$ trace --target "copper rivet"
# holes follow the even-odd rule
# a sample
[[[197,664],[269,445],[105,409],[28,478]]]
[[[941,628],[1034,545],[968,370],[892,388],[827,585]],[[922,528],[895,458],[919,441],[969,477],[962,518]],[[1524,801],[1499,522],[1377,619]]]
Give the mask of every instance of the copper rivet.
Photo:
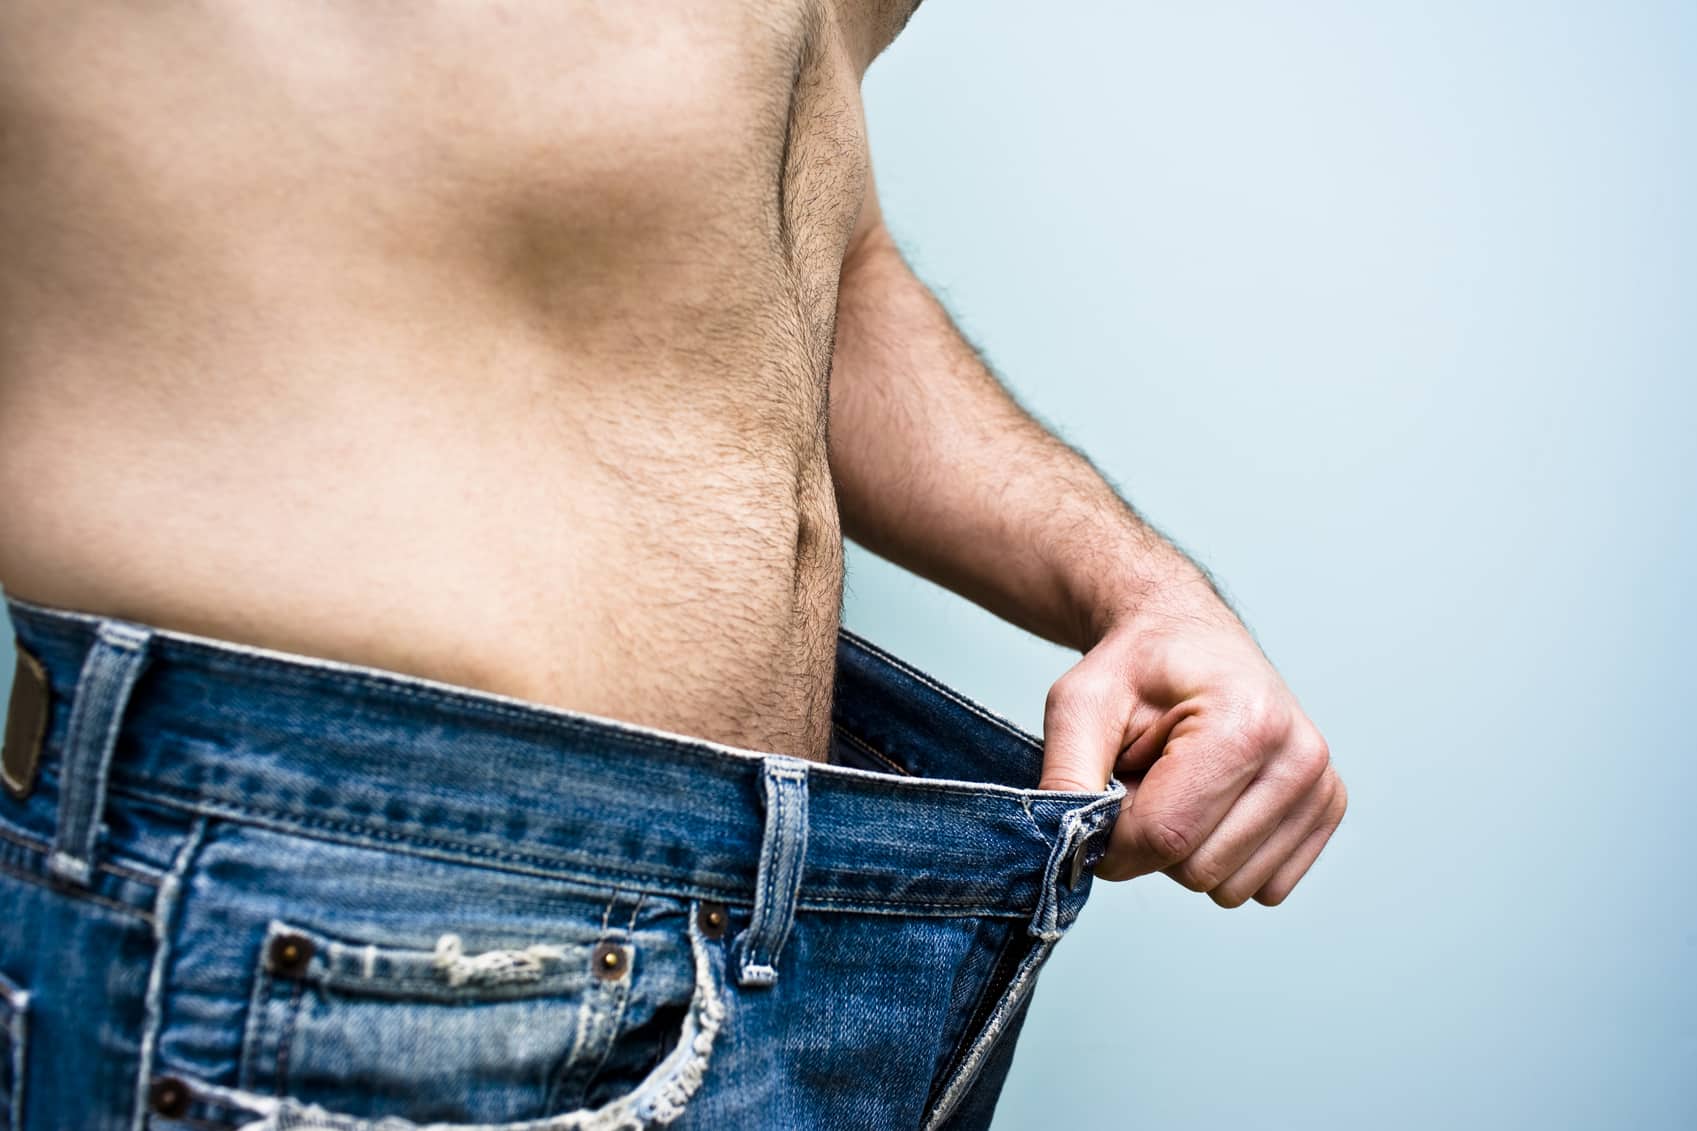
[[[310,962],[314,951],[312,940],[299,935],[281,935],[273,939],[270,945],[270,960],[274,969],[285,974],[295,974],[304,970]]]
[[[607,980],[615,979],[623,974],[626,966],[626,956],[623,948],[611,943],[605,942],[598,944],[592,959],[597,977]]]
[[[155,1113],[168,1118],[180,1117],[188,1108],[190,1096],[187,1087],[178,1079],[169,1076],[156,1079],[150,1088],[150,1104]]]
[[[718,938],[723,935],[728,921],[727,911],[723,905],[715,902],[710,902],[702,904],[702,924],[704,934],[712,938]]]

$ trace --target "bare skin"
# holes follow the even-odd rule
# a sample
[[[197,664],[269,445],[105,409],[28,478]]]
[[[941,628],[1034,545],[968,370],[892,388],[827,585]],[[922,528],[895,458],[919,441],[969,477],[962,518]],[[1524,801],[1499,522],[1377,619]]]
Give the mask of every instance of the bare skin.
[[[1050,695],[1045,787],[1098,789],[1115,772],[1135,787],[1102,874],[1113,879],[1160,869],[1227,904],[1283,899],[1341,819],[1344,794],[1317,731],[1200,571],[1139,519],[1087,463],[1015,406],[902,260],[882,223],[868,162],[860,80],[910,15],[908,0],[773,0],[487,6],[58,4],[25,1],[0,8],[0,524],[0,581],[16,596],[244,642],[393,669],[761,750],[825,757],[844,534],[1085,656]]]

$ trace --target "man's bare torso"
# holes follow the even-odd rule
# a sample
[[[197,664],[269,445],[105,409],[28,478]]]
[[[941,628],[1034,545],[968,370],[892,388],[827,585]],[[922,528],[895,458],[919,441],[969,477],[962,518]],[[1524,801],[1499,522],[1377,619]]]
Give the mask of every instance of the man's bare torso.
[[[579,2],[522,4],[5,5],[0,15],[0,580],[14,595],[256,644],[384,667],[757,748],[823,756],[842,577],[841,535],[825,447],[837,277],[867,179],[858,79],[909,13],[906,0],[763,0],[619,4]]]

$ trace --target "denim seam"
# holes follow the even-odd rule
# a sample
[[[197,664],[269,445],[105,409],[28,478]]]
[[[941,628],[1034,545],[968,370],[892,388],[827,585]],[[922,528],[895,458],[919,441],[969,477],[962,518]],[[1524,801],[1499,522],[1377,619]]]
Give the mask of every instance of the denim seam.
[[[305,654],[277,654],[251,645],[220,641],[216,647],[202,644],[171,630],[154,630],[153,655],[169,660],[175,652],[206,659],[214,675],[250,683],[255,668],[262,668],[281,677],[266,682],[290,682],[302,690],[328,672],[348,683],[401,696],[519,721],[599,734],[609,724],[636,744],[669,749],[681,744],[730,753],[749,760],[763,752],[737,748],[695,736],[649,733],[649,729],[612,717],[588,716],[543,704],[499,697],[493,693],[401,673],[331,661]],[[240,656],[240,662],[233,662],[232,652]]]
[[[594,1065],[584,1072],[579,1067],[580,1058],[585,1056],[586,1030],[595,1022],[586,1003],[579,1009],[578,1018],[579,1022],[573,1045],[563,1064],[552,1074],[554,1081],[547,1095],[545,1110],[553,1110],[557,1103],[560,1091],[569,1080],[576,1084],[574,1077],[580,1077],[583,1084],[572,1101],[574,1107],[582,1107],[597,1074],[602,1070],[616,1040],[618,1027],[622,1022],[629,996],[628,992],[619,996],[617,1015],[607,1021],[607,1036],[600,1041],[601,1051]],[[609,927],[611,913],[623,893],[621,889],[614,889],[603,912],[598,941],[605,941],[620,934]],[[621,935],[627,940],[634,930],[637,917],[647,893],[637,892],[637,900]],[[593,979],[589,994],[597,992],[597,980]]]
[[[1000,969],[1003,960],[1011,948],[1022,941],[1025,937],[1015,924],[1009,931],[988,965],[984,979],[971,1005],[963,1014],[969,1026],[995,987],[995,976]],[[948,1052],[941,1070],[943,1074],[941,1084],[945,1089],[970,1050],[972,1044],[982,1030],[974,1031],[969,1028],[963,1032]],[[985,1020],[986,1026],[989,1021],[988,1015]]]
[[[4,976],[0,974],[0,999],[8,1009],[15,1012],[26,1008],[30,994],[21,987]]]
[[[591,993],[584,995],[583,1009],[590,1009],[589,998],[598,993],[614,997],[611,1014],[598,1019],[605,1033],[599,1041],[600,1049],[594,1063],[583,1076],[584,1094],[575,1105],[580,1107],[596,1077],[603,1069],[617,1041],[630,1001],[630,980],[636,976],[632,971],[610,989],[599,979],[592,979]],[[639,893],[625,928],[608,931],[606,924],[607,915],[604,911],[601,942],[618,938],[628,943],[646,893]],[[562,1065],[559,1073],[562,1084],[568,1076],[569,1065]],[[550,1089],[546,1110],[552,1110],[553,1089]],[[573,1055],[577,1054],[577,1042],[574,1041]]]
[[[339,842],[388,851],[410,852],[414,855],[482,864],[489,860],[515,865],[532,865],[533,874],[578,880],[591,886],[605,886],[611,882],[603,858],[596,858],[603,870],[569,871],[586,865],[568,858],[506,852],[469,841],[448,841],[385,830],[354,822],[338,822],[272,810],[251,808],[232,802],[206,799],[204,795],[156,782],[150,791],[120,789],[124,795],[261,827],[304,835],[303,830],[316,830],[325,834],[343,834]],[[614,872],[619,880],[639,885],[648,880],[691,885],[687,877]],[[735,899],[735,889],[705,884],[694,885]],[[672,894],[667,889],[654,889],[657,894]]]
[[[914,775],[877,748],[869,741],[842,722],[833,719],[832,725],[834,730],[847,741],[863,753],[889,767],[891,771],[904,777],[914,777]]]
[[[615,888],[609,894],[607,902],[604,907],[599,930],[603,934],[607,931],[611,913],[623,889]]]
[[[1013,908],[1006,905],[994,905],[982,903],[917,901],[884,901],[858,900],[853,898],[814,895],[797,901],[798,911],[840,911],[873,914],[885,913],[898,914],[919,910],[953,913],[973,917],[1028,918],[1033,909],[1027,907]]]
[[[1010,786],[992,782],[980,782],[963,779],[931,778],[904,773],[899,776],[902,789],[958,796],[981,802],[1012,797],[1021,800],[1053,800],[1074,799],[1080,802],[1101,799],[1101,791],[1048,790]],[[837,779],[854,788],[888,790],[892,775],[838,764],[809,760],[811,773]],[[706,741],[690,738],[674,743],[656,738],[643,743],[649,748],[673,755]],[[775,754],[733,751],[734,757],[743,762],[751,775],[758,773],[758,759],[771,758]],[[575,733],[594,739],[606,738],[594,725],[580,725],[573,728]],[[115,789],[121,785],[120,779],[138,777],[126,767],[117,767],[119,778],[114,780]],[[553,740],[560,736],[533,730],[520,736]],[[713,750],[694,749],[689,752],[698,755],[718,754]],[[136,787],[130,786],[130,792],[137,792]]]
[[[157,888],[163,880],[163,874],[146,872],[124,865],[103,861],[95,862],[95,869],[121,878],[132,880]],[[44,862],[51,854],[51,842],[0,826],[0,840],[7,841],[20,848],[38,854]]]
[[[1069,812],[1064,819],[1060,835],[1044,869],[1038,904],[1030,926],[1031,933],[1048,942],[1058,941],[1070,927],[1058,925],[1063,897],[1060,892],[1061,868],[1077,852],[1085,851],[1085,845],[1106,826],[1106,821],[1098,819],[1100,812],[1109,806],[1105,801]],[[1081,902],[1072,912],[1074,921],[1084,906]]]
[[[700,903],[696,900],[689,909],[688,934],[695,972],[693,996],[682,1034],[658,1065],[634,1088],[597,1109],[497,1124],[419,1124],[396,1117],[374,1120],[337,1114],[290,1098],[265,1096],[250,1090],[196,1081],[189,1086],[203,1098],[254,1115],[256,1121],[241,1124],[242,1131],[319,1128],[329,1131],[635,1131],[672,1122],[685,1111],[688,1102],[700,1088],[718,1036],[728,1017],[724,945],[708,940],[700,928]]]
[[[4,1097],[7,1114],[7,1125],[4,1131],[21,1131],[26,1092],[28,1060],[28,1014],[32,994],[0,975],[0,994],[4,999],[6,1016],[5,1023],[11,1081],[10,1094]]]
[[[1043,830],[1038,822],[1031,806],[1030,797],[1020,797],[1022,811],[1032,831],[1046,846],[1049,842],[1049,836]]]
[[[67,899],[90,903],[130,916],[142,922],[150,924],[154,921],[152,912],[64,883],[49,873],[40,874],[27,871],[4,861],[0,861],[0,872],[13,878]]]
[[[248,1011],[243,1028],[241,1051],[237,1076],[237,1085],[241,1090],[258,1091],[261,1086],[261,1061],[263,1057],[262,1042],[268,1030],[265,1020],[273,995],[274,982],[263,958],[253,964],[253,985],[249,995]]]
[[[581,1108],[597,1075],[603,1070],[617,1040],[629,1002],[629,991],[621,987],[610,989],[598,979],[592,979],[592,987],[581,1003],[581,1014],[596,1030],[589,1052],[595,1059],[581,1075],[582,1092],[573,1100],[575,1107]],[[595,996],[612,997],[610,1012],[600,1016],[591,1016],[592,1000]],[[561,1083],[568,1077],[568,1071],[572,1065],[561,1065]],[[544,1110],[552,1110],[552,1088],[549,1101]]]
[[[139,1051],[132,1131],[142,1131],[146,1124],[152,1070],[159,1032],[163,1025],[165,972],[172,958],[170,933],[173,918],[179,905],[183,879],[204,838],[208,820],[203,817],[195,823],[176,854],[172,868],[159,888],[156,900],[153,927],[155,945],[144,997],[144,1015]]]
[[[174,651],[203,658],[219,673],[236,673],[255,666],[306,676],[312,673],[333,672],[372,687],[395,690],[399,694],[457,706],[464,705],[522,719],[547,718],[578,727],[602,725],[598,715],[592,724],[583,714],[405,673],[212,638],[148,625],[156,654],[169,658]],[[1041,742],[1005,717],[943,685],[849,629],[839,626],[839,638],[919,681],[986,722],[1029,745],[1041,749]],[[32,622],[38,630],[60,636],[52,622],[69,619],[96,626],[112,623],[117,619],[41,605],[8,594],[15,615]],[[621,720],[606,719],[637,739],[663,744],[680,740],[746,757],[757,752],[686,735],[669,738]],[[232,662],[232,655],[240,656],[240,663]],[[44,626],[37,617],[50,618]],[[116,621],[128,628],[130,622]]]
[[[274,1091],[279,1096],[285,1096],[287,1091],[287,1077],[290,1048],[305,991],[305,982],[295,980],[290,986],[290,992],[282,1027],[277,1040]]]
[[[582,1088],[577,1087],[577,1079],[582,1074],[576,1070],[592,1038],[593,1021],[587,1009],[579,1008],[575,1015],[575,1029],[571,1046],[560,1063],[549,1073],[549,1085],[544,1104],[546,1111],[569,1102],[572,1106],[580,1107],[587,1094],[589,1079],[584,1079]],[[568,1082],[573,1086],[570,1093],[564,1092]]]
[[[602,888],[616,881],[657,894],[675,896],[697,892],[708,893],[721,902],[744,905],[750,901],[740,888],[703,882],[686,877],[624,872],[609,874],[611,869],[571,871],[585,865],[557,858],[507,853],[470,843],[439,841],[299,816],[280,816],[270,811],[255,811],[230,803],[208,801],[198,794],[192,802],[150,792],[144,793],[127,789],[119,790],[126,795],[276,831],[308,836],[301,829],[319,829],[321,839],[377,850],[407,852],[412,855],[486,867],[489,860],[499,861],[507,870]],[[1027,909],[1010,908],[1004,904],[964,901],[879,900],[874,898],[814,895],[799,898],[798,909],[887,909],[898,912],[915,908],[1001,916],[1028,913]],[[342,839],[323,834],[342,833]],[[175,788],[155,785],[161,791]]]
[[[335,674],[338,684],[353,684],[365,689],[529,724],[531,731],[548,730],[542,737],[555,738],[561,729],[602,738],[608,726],[618,730],[621,736],[640,746],[670,750],[682,745],[731,754],[750,761],[764,752],[738,748],[697,736],[658,731],[608,716],[591,715],[505,697],[473,688],[425,680],[408,674],[320,660],[307,654],[286,658],[247,651],[249,646],[239,644],[241,663],[231,662],[229,647],[211,648],[156,632],[155,655],[168,661],[174,652],[188,651],[192,657],[208,657],[212,675],[252,684],[289,683],[300,690],[309,690],[327,674]],[[262,667],[268,676],[263,682],[253,678]]]
[[[815,895],[798,897],[797,910],[897,915],[917,911],[981,917],[1029,919],[1033,907],[975,902],[864,899],[846,896]],[[707,892],[722,902],[744,907],[751,902],[738,891],[684,880],[674,887],[631,887],[635,891],[682,899],[696,898],[695,891]],[[149,912],[104,897],[68,891],[64,887],[0,863],[0,869],[70,898],[82,899],[127,912],[150,924],[154,919]],[[555,869],[525,868],[508,865],[500,869],[514,874],[590,887],[607,887],[611,882],[607,877],[586,873],[567,873]],[[464,858],[448,852],[415,852],[410,855],[466,866],[491,867],[486,861]],[[390,846],[364,843],[351,838],[330,842],[381,851],[390,850]],[[305,835],[284,825],[254,822],[254,826],[286,834]]]
[[[302,690],[311,690],[316,677],[331,672],[361,686],[409,698],[529,724],[521,734],[553,741],[561,731],[603,739],[609,729],[636,745],[675,754],[682,748],[716,756],[730,756],[745,764],[757,763],[772,752],[735,747],[698,736],[656,730],[606,716],[592,715],[506,697],[476,689],[299,654],[274,654],[221,640],[219,648],[199,644],[171,630],[153,629],[151,657],[169,660],[175,651],[210,658],[213,674],[252,683],[253,667],[262,666],[281,677],[271,682],[287,682]],[[852,643],[879,656],[944,697],[1041,753],[1041,742],[1012,723],[857,637],[848,636]],[[985,782],[965,782],[908,775],[904,780],[907,787],[979,797],[1040,792],[1062,795],[1062,791],[1037,791]],[[852,779],[881,779],[887,775],[828,763],[815,763],[815,772]],[[232,650],[242,655],[242,664],[228,661]],[[1088,792],[1064,791],[1080,797],[1091,796]]]
[[[1020,741],[1041,751],[1042,742],[1009,719],[970,699],[850,630],[841,629],[840,633],[844,639],[864,652],[874,656],[922,683],[945,698]]]
[[[1045,942],[1054,942],[1064,935],[1065,930],[1057,925],[1061,901],[1058,892],[1061,865],[1083,844],[1086,835],[1081,832],[1086,823],[1078,812],[1067,814],[1063,822],[1062,831],[1044,868],[1040,898],[1029,929],[1032,933]]]
[[[245,806],[238,803],[209,797],[203,792],[154,780],[144,788],[121,782],[114,785],[114,793],[140,800],[171,804],[194,811],[229,812],[256,818],[271,817],[279,821],[340,831],[356,832],[391,841],[409,842],[445,848],[464,846],[469,851],[485,852],[506,858],[542,863],[553,858],[530,855],[502,854],[499,850],[482,848],[475,841],[431,839],[400,832],[389,832],[361,822],[336,822],[264,808]],[[1102,797],[1086,794],[1094,799],[1082,809],[1089,810],[1114,799],[1113,795]],[[1047,843],[1048,837],[1032,818],[1032,824],[1039,837]],[[1021,797],[1022,808],[1031,819],[1027,797]],[[810,773],[822,769],[838,769],[810,764]],[[958,791],[967,796],[979,796],[972,791]],[[914,783],[924,784],[927,779],[913,778]],[[1056,798],[1072,794],[1056,794]]]
[[[927,1117],[921,1131],[934,1131],[958,1106],[967,1091],[976,1080],[988,1055],[1002,1035],[1009,1018],[1027,997],[1038,972],[1055,946],[1055,942],[1039,939],[1021,964],[1003,996],[945,1089],[936,1106]]]

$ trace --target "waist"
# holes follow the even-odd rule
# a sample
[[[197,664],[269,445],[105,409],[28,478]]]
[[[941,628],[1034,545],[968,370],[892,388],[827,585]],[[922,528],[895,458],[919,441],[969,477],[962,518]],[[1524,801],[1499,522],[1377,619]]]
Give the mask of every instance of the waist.
[[[385,670],[265,649],[6,597],[18,643],[40,664],[46,691],[34,800],[20,819],[50,839],[54,798],[79,684],[90,680],[90,654],[118,625],[119,639],[140,652],[114,734],[106,779],[110,795],[323,838],[592,882],[614,879],[643,890],[743,904],[751,902],[766,819],[763,781],[776,765],[805,779],[806,829],[798,907],[918,915],[1036,915],[1064,908],[1082,866],[1098,857],[1124,788],[1113,783],[1100,795],[1037,790],[1042,746],[1035,737],[844,628],[837,634],[829,764],[822,764],[546,706]]]
[[[76,396],[10,373],[0,392],[0,500],[0,574],[10,591],[50,605],[110,613],[202,635],[388,669],[743,745],[821,757],[834,630],[841,596],[842,546],[829,470],[812,433],[753,420],[742,429],[658,404],[656,393],[603,389],[601,401],[506,375],[479,392],[436,385],[407,392],[366,374],[308,396],[296,380],[276,406],[246,377],[221,392],[208,373],[189,371],[175,392],[144,391],[118,374]],[[149,397],[168,399],[174,411],[148,414]]]

